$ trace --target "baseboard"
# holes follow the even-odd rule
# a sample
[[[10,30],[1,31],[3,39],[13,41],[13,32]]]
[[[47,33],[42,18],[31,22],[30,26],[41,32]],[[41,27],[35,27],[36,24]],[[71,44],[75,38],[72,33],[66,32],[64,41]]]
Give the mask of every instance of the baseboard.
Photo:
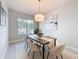
[[[24,41],[24,39],[18,39],[10,41],[9,42],[10,44],[20,42]]]
[[[66,46],[66,49],[71,51],[77,54],[78,54],[78,48],[74,48],[69,46]]]
[[[5,57],[6,51],[7,53],[8,45],[6,49],[5,47],[5,49],[1,56],[1,59],[4,59]]]

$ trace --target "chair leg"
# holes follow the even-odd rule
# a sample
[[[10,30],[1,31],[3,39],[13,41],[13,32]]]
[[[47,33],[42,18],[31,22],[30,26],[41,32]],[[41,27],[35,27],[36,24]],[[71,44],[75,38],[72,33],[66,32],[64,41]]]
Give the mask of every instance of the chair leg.
[[[39,48],[40,55],[42,56],[41,50]]]
[[[61,55],[60,53],[61,59],[63,59],[62,53]]]
[[[56,56],[56,59],[58,59],[58,56]]]
[[[27,43],[26,51],[27,53],[28,45]]]
[[[28,57],[31,51],[31,48],[28,53]]]
[[[49,53],[48,51],[47,58],[48,59]]]
[[[33,52],[33,59],[34,59],[34,50]]]
[[[25,50],[26,44],[25,42],[24,48]]]

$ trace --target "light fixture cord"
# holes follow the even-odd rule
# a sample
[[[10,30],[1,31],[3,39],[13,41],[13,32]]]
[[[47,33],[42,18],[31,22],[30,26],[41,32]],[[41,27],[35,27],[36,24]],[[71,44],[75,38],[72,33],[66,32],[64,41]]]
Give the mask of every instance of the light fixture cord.
[[[40,12],[40,1],[42,0],[38,0],[39,2],[39,14]]]

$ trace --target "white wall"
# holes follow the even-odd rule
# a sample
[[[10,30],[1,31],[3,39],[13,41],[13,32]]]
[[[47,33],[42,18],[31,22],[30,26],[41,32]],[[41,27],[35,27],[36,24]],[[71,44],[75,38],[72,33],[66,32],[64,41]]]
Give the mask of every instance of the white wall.
[[[8,47],[8,10],[6,2],[6,0],[1,0],[0,1],[2,1],[2,5],[4,9],[6,12],[6,24],[7,25],[3,26],[0,25],[0,59],[3,59],[5,53]]]
[[[9,41],[12,42],[16,40],[21,40],[21,39],[25,37],[23,36],[19,36],[17,31],[18,29],[17,25],[19,24],[17,23],[18,17],[22,19],[31,20],[35,19],[32,17],[34,16],[29,15],[19,12],[9,9]]]
[[[57,14],[58,16],[58,30],[45,30],[47,29],[43,26],[45,26],[44,22],[41,23],[40,28],[45,35],[51,36],[54,37],[52,36],[57,37],[57,40],[64,42],[66,45],[66,47],[77,52],[78,46],[78,27],[77,29],[78,25],[78,13],[77,9],[78,11],[77,7],[78,9],[77,2],[78,4],[77,0],[73,0],[69,2],[70,3],[65,4],[62,6],[61,6],[58,8],[47,14],[46,17],[47,19],[49,17]],[[45,19],[45,21],[46,21],[46,20]],[[49,28],[49,27],[48,26],[48,28]]]

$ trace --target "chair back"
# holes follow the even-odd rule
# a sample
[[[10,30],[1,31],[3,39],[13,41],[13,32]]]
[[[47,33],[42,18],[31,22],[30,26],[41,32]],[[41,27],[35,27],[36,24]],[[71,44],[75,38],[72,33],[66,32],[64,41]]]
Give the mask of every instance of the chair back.
[[[29,39],[27,40],[29,48],[32,50],[36,50],[37,48],[33,43],[31,39]]]
[[[27,40],[29,48],[33,49],[32,48],[32,44],[31,39],[29,39]]]
[[[62,53],[64,49],[65,44],[64,44],[60,46],[54,51],[56,55],[58,55]]]
[[[51,42],[47,45],[49,49],[54,47],[54,41],[52,40],[53,41],[49,41]]]

